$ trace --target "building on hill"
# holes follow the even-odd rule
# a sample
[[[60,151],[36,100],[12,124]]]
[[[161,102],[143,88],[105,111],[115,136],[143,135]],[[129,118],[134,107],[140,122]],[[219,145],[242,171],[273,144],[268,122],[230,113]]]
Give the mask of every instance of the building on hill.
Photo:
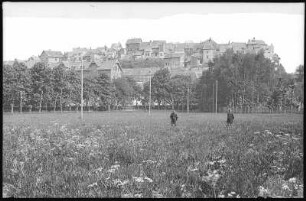
[[[36,63],[41,62],[40,58],[37,56],[33,56],[35,55],[31,56],[26,62],[25,60],[25,66],[26,64],[27,68],[32,68]]]
[[[263,40],[256,40],[255,37],[254,38],[250,40],[250,38],[248,41],[246,45],[249,52],[252,52],[257,53],[262,49],[263,49],[267,46]]]
[[[166,43],[165,46],[165,51],[164,52],[168,54],[174,53],[175,51],[175,44],[171,43]]]
[[[218,44],[210,38],[210,39],[207,40],[203,42],[203,63],[207,64],[208,63],[214,59],[217,55]]]
[[[181,64],[181,55],[177,53],[172,53],[174,54],[166,54],[164,58],[164,67],[170,69],[168,70],[178,68],[184,66],[182,65]]]
[[[143,50],[144,52],[144,58],[151,58],[152,56],[152,48],[149,46],[148,46]]]
[[[142,39],[140,38],[134,38],[132,39],[128,39],[126,43],[126,48],[127,54],[131,54],[134,53],[134,52],[139,50],[140,44],[142,43]]]
[[[242,42],[233,42],[229,45],[229,49],[230,47],[234,52],[235,53],[239,53],[237,52],[242,53],[246,53],[247,49],[247,44]]]
[[[115,60],[108,60],[110,61],[100,62],[95,61],[87,62],[83,62],[84,67],[83,71],[84,77],[90,78],[88,77],[94,77],[98,75],[99,74],[103,73],[109,76],[112,82],[112,80],[122,77],[122,72],[123,72],[119,61]],[[81,73],[81,68],[75,70],[79,73]]]
[[[63,60],[63,56],[62,52],[58,51],[44,50],[39,57],[42,62],[48,65],[48,64],[53,63],[58,63],[62,61]]]

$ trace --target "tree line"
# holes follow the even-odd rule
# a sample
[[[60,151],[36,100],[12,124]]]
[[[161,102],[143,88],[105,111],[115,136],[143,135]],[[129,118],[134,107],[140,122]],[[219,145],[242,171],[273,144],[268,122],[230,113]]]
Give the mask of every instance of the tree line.
[[[151,77],[151,106],[161,109],[166,108],[184,111],[194,110],[205,112],[215,112],[216,106],[220,109],[230,107],[237,112],[254,112],[261,108],[267,108],[272,112],[294,110],[303,107],[304,99],[304,65],[298,66],[294,76],[287,74],[278,60],[271,60],[264,57],[264,53],[252,54],[235,53],[231,50],[227,50],[223,55],[214,59],[209,65],[209,70],[203,72],[199,79],[195,79],[189,74],[172,76],[168,68],[162,68]],[[52,69],[48,67],[43,63],[38,63],[29,69],[22,63],[15,61],[13,65],[3,65],[3,109],[18,107],[20,111],[27,110],[35,110],[39,111],[48,110],[79,110],[81,103],[81,79],[80,74],[73,70],[67,69],[62,63]],[[84,89],[83,96],[85,109],[103,110],[120,109],[136,101],[136,107],[148,108],[150,97],[150,81],[145,82],[142,88],[131,77],[122,77],[111,81],[107,75],[101,74],[92,77],[84,77]]]

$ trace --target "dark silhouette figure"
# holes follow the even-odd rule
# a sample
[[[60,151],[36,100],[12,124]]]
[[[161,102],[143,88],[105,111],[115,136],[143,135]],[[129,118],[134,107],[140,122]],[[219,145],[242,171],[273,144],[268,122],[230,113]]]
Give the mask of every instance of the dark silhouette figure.
[[[170,116],[171,122],[171,126],[176,126],[176,122],[178,118],[178,116],[175,112],[174,110],[173,110]]]
[[[232,109],[229,109],[227,115],[227,127],[231,126],[233,122],[234,118],[234,116],[231,110]]]

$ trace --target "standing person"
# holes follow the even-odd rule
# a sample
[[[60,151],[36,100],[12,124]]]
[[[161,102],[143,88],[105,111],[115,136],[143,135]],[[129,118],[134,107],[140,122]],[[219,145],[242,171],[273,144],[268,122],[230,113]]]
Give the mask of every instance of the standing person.
[[[171,122],[171,126],[176,126],[176,122],[178,118],[178,116],[175,112],[174,110],[173,110],[170,116]]]
[[[227,127],[232,125],[234,118],[234,116],[231,109],[229,107],[227,115]]]

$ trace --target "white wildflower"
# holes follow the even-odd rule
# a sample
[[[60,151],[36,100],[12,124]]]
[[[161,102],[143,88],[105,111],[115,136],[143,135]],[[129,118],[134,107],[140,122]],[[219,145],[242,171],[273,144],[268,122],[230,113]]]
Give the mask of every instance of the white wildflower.
[[[142,194],[135,194],[134,197],[138,198],[142,198]]]
[[[220,198],[224,198],[226,196],[222,194],[221,194],[217,196]]]
[[[294,177],[292,178],[291,179],[290,177],[289,182],[294,183],[296,183],[296,178]]]
[[[215,161],[211,161],[207,163],[210,165],[214,165]]]
[[[88,188],[90,188],[98,185],[96,181],[95,183],[88,185]]]
[[[113,173],[117,170],[115,169],[110,169],[106,172]]]
[[[145,179],[149,182],[152,183],[154,181],[150,178],[146,177],[143,179]]]
[[[226,160],[224,159],[217,161],[222,164],[226,162]]]
[[[290,190],[289,186],[287,184],[283,184],[282,187],[283,190]]]
[[[133,179],[137,182],[142,182],[140,183],[144,182],[143,178],[141,177],[133,177]]]
[[[254,134],[261,134],[259,133],[261,132],[258,131],[254,132]]]
[[[132,198],[133,196],[133,194],[129,193],[128,194],[124,194],[123,193],[122,198]]]
[[[114,165],[113,166],[112,164],[111,169],[117,169],[121,166],[118,164]]]
[[[129,180],[125,180],[117,185],[122,186],[123,186],[129,183]]]
[[[236,198],[240,198],[239,194],[238,196],[237,194]]]

